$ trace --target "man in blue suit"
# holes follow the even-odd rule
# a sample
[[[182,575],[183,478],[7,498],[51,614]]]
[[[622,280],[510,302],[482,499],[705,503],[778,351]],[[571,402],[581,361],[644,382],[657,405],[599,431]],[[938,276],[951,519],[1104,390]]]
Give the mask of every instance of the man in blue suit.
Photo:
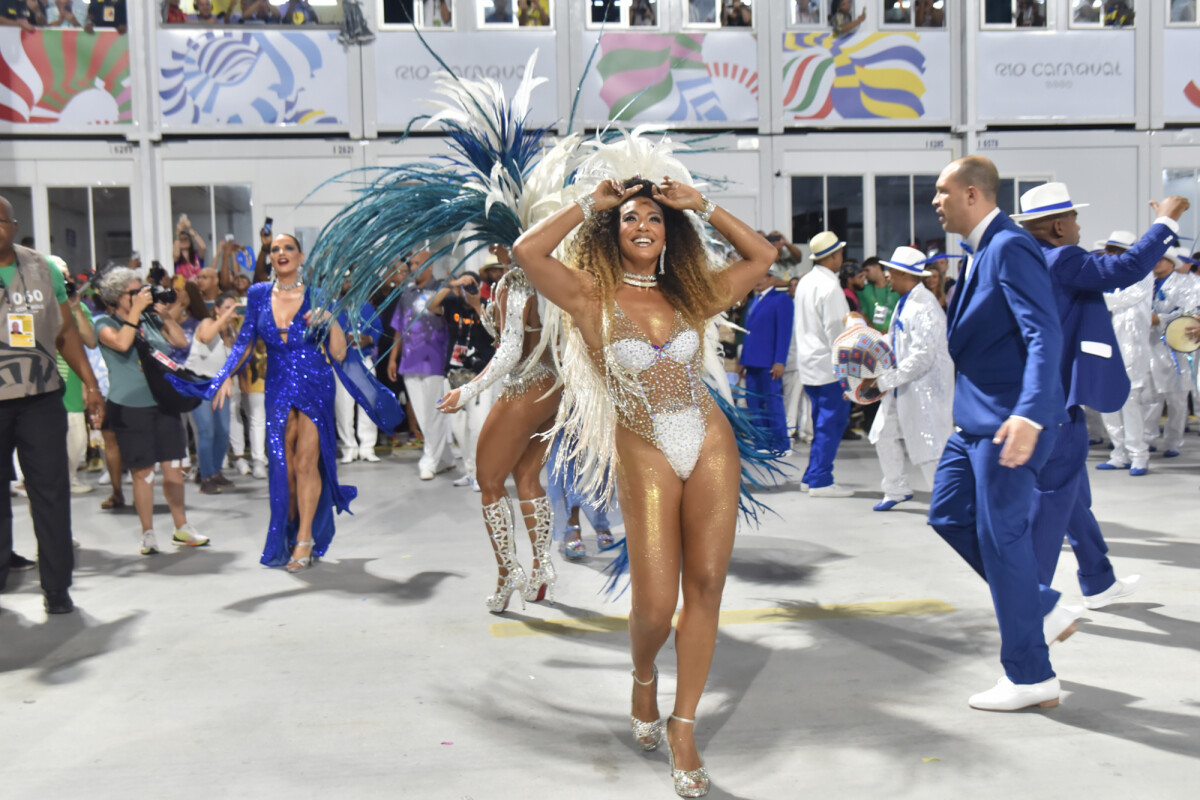
[[[1051,588],[1065,532],[1079,563],[1078,578],[1087,608],[1098,609],[1135,592],[1139,576],[1117,579],[1107,555],[1107,547],[1091,509],[1091,496],[1087,473],[1088,435],[1083,405],[1106,414],[1123,408],[1131,387],[1102,292],[1128,287],[1145,278],[1177,239],[1178,219],[1189,208],[1188,200],[1174,195],[1155,205],[1161,215],[1143,237],[1129,249],[1115,255],[1091,254],[1079,247],[1080,233],[1076,210],[1087,205],[1072,203],[1065,184],[1049,183],[1030,190],[1021,197],[1022,214],[1014,215],[1038,242],[1046,257],[1064,338],[1060,372],[1069,420],[1061,426],[1054,448],[1038,476],[1030,522],[1043,592],[1056,602],[1058,594]]]
[[[756,418],[762,426],[771,432],[774,449],[780,452],[787,451],[789,446],[786,416],[783,399],[782,379],[793,335],[794,304],[786,286],[779,286],[775,267],[757,283],[750,300],[745,319],[746,334],[739,359],[744,370],[747,395],[746,401],[752,417]]]
[[[1000,176],[992,162],[978,155],[953,161],[939,175],[933,204],[946,231],[962,235],[969,258],[947,314],[948,346],[957,371],[953,409],[956,431],[947,443],[936,473],[928,522],[989,583],[1001,636],[1001,661],[1006,675],[991,689],[972,696],[968,702],[976,709],[1011,711],[1035,705],[1057,706],[1061,687],[1050,664],[1043,619],[1053,608],[1043,607],[1029,518],[1037,475],[1052,450],[1059,425],[1066,419],[1059,369],[1062,347],[1062,334],[1045,259],[1036,241],[995,205]]]

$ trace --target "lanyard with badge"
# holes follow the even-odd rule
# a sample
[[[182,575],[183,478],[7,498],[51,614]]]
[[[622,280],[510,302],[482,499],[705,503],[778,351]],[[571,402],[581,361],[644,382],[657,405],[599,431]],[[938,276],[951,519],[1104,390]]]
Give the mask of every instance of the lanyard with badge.
[[[9,338],[9,346],[16,348],[34,348],[36,344],[34,314],[27,311],[19,312],[9,311],[5,323]],[[0,277],[0,287],[5,303],[14,308],[28,309],[30,301],[37,302],[45,302],[40,290],[29,291],[17,261],[14,265],[15,274],[21,278],[22,291],[9,292],[7,284]]]

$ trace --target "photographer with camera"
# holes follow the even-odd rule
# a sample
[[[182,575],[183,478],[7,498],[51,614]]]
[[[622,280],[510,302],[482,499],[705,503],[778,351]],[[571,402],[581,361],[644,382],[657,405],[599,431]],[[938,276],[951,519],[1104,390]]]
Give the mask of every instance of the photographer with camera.
[[[140,336],[158,353],[166,353],[172,347],[186,347],[187,340],[183,330],[167,311],[176,298],[173,290],[144,284],[137,274],[127,268],[117,267],[106,272],[99,280],[97,289],[110,314],[96,322],[97,334],[110,376],[110,388],[106,410],[126,468],[131,470],[134,502],[141,525],[141,553],[146,556],[160,552],[153,528],[153,480],[155,463],[162,466],[163,489],[175,526],[172,542],[178,545],[199,546],[208,544],[209,538],[201,535],[188,523],[184,503],[184,480],[181,463],[187,456],[186,438],[181,416],[160,409],[144,374],[135,342]]]
[[[68,417],[63,404],[63,384],[55,360],[59,352],[83,382],[85,408],[95,426],[103,422],[104,412],[101,395],[69,307],[62,273],[34,250],[15,244],[19,227],[9,200],[0,196],[0,319],[7,321],[0,331],[0,350],[6,362],[5,379],[0,386],[0,463],[11,481],[14,450],[23,470],[38,549],[38,563],[46,610],[51,614],[70,613],[74,607],[68,592],[74,563],[71,529],[69,474],[67,448]],[[8,492],[0,492],[0,591],[5,587],[10,569],[30,569],[34,564],[12,551],[12,501]]]

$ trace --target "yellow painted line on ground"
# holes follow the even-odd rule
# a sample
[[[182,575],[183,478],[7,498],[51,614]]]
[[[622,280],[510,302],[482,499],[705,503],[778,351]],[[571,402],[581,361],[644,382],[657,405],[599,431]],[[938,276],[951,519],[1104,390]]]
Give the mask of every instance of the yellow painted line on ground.
[[[805,605],[789,607],[731,610],[720,612],[720,625],[739,625],[799,621],[950,613],[956,610],[945,602],[935,599],[891,601],[829,605]],[[544,635],[574,635],[621,632],[628,631],[627,617],[598,616],[494,623],[489,627],[494,638],[507,638]]]

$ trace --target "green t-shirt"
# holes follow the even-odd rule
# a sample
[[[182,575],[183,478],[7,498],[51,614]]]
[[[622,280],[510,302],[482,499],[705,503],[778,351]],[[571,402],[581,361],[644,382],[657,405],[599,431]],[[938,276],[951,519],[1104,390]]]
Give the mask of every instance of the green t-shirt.
[[[860,303],[862,313],[867,322],[879,331],[886,332],[890,324],[892,314],[901,296],[888,286],[876,287],[868,282],[865,287],[856,293]]]
[[[57,363],[58,371],[64,383],[64,406],[67,412],[80,413],[85,412],[82,381],[69,366],[60,352],[57,356]],[[80,307],[89,322],[93,321],[92,316],[87,306],[81,303]]]
[[[64,303],[67,299],[64,276],[59,268],[47,261],[46,264],[50,274],[52,284],[55,290],[56,299],[59,304]],[[16,276],[16,262],[0,267],[0,278],[5,286],[12,286]]]
[[[108,400],[123,406],[143,408],[152,407],[157,405],[144,376],[136,347],[132,346],[126,351],[122,353],[101,344],[101,352],[109,372],[109,388]],[[144,324],[141,329],[148,343],[161,352],[170,352],[170,347],[158,330]],[[122,322],[110,316],[104,316],[95,322],[96,329],[111,328],[119,332],[123,326]]]

